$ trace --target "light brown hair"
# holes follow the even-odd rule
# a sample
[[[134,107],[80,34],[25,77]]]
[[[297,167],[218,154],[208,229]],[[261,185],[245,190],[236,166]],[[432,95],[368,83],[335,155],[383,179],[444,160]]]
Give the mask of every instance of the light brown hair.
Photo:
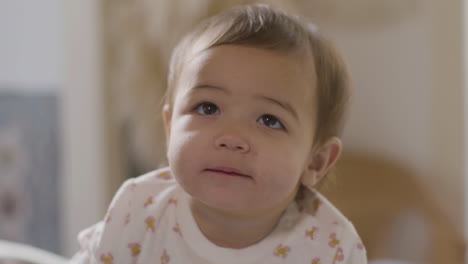
[[[342,58],[327,39],[321,34],[313,24],[307,23],[304,19],[290,15],[282,11],[263,4],[256,4],[237,7],[221,13],[204,21],[181,40],[174,50],[171,59],[168,80],[168,88],[165,99],[165,103],[170,105],[173,99],[174,93],[184,66],[195,54],[213,47],[221,45],[242,45],[270,50],[281,53],[293,54],[308,58],[312,58],[315,65],[315,73],[311,73],[317,75],[317,84],[310,87],[317,87],[317,128],[315,132],[314,145],[324,143],[329,137],[341,135],[343,127],[348,100],[350,96],[349,74],[346,66]]]

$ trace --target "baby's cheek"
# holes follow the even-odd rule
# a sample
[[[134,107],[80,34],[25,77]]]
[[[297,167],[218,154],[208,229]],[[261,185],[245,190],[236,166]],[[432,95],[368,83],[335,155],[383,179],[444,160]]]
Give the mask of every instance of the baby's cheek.
[[[190,155],[191,149],[190,143],[189,141],[185,141],[181,139],[180,140],[174,139],[171,145],[170,144],[169,152],[168,154],[170,159],[174,162],[179,162],[190,159]]]
[[[254,151],[256,150],[252,151],[252,158],[254,159],[258,159],[259,158],[259,154],[258,151]]]
[[[278,179],[282,184],[289,185],[296,185],[299,179],[303,165],[297,152],[292,151],[284,151],[275,157],[271,162],[272,169],[278,174]]]
[[[265,171],[266,175],[270,175],[268,180],[273,184],[274,184],[279,188],[284,185],[285,189],[296,185],[299,177],[300,172],[297,161],[291,160],[292,156],[284,156],[280,156],[275,158],[270,158],[266,159],[263,166]],[[267,154],[262,154],[265,156],[270,156]]]
[[[173,137],[171,142],[169,156],[170,154],[170,159],[178,163],[170,165],[177,165],[186,167],[190,167],[195,163],[199,162],[205,158],[207,153],[208,144],[203,137],[201,133],[186,131],[181,132],[183,133],[179,133],[174,137]]]

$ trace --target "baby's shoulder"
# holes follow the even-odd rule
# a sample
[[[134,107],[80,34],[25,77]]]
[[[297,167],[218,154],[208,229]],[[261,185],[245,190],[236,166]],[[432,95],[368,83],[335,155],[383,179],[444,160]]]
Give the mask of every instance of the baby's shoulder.
[[[154,217],[158,217],[164,213],[167,206],[174,197],[178,195],[178,190],[177,185],[168,168],[163,168],[148,173],[138,177],[126,180],[115,194],[108,208],[104,221],[107,226],[113,226],[111,219],[120,218],[119,222],[128,222],[127,218],[134,218],[142,217],[150,213],[154,215]]]
[[[283,241],[278,247],[275,252],[275,256],[279,255],[290,258],[292,263],[299,263],[298,259],[302,260],[309,259],[309,263],[335,263],[339,261],[344,263],[363,264],[367,262],[363,261],[353,262],[348,261],[357,257],[360,259],[365,259],[365,250],[357,233],[351,222],[330,202],[322,195],[317,191],[312,189],[308,192],[303,192],[301,196],[287,208],[280,221],[277,229],[271,237],[272,240],[278,237]]]
[[[143,210],[150,206],[153,207],[158,206],[163,200],[167,200],[174,196],[177,185],[168,168],[163,168],[161,169],[155,170],[138,177],[126,180],[115,194],[111,203],[108,209],[108,213],[117,210],[135,211]]]
[[[123,197],[128,197],[134,199],[140,199],[148,195],[156,196],[161,194],[165,190],[170,187],[175,186],[176,183],[168,167],[155,170],[147,173],[138,177],[129,179],[124,182],[114,196],[114,200],[118,200]]]
[[[335,258],[342,259],[346,259],[345,263],[356,263],[363,264],[367,263],[366,250],[358,233],[351,221],[345,216],[327,199],[324,196],[317,192],[317,196],[321,208],[318,210],[317,215],[320,223],[321,221],[325,225],[330,232],[328,232],[328,246],[336,246],[337,250],[335,254]]]
[[[305,199],[303,206],[305,215],[308,215],[306,222],[314,223],[315,229],[320,229],[324,240],[334,240],[333,238],[338,239],[346,244],[360,244],[361,240],[353,224],[323,195],[315,189],[311,189],[307,199]]]
[[[119,251],[127,251],[128,247],[135,244],[131,241],[145,241],[145,237],[150,233],[156,233],[160,230],[167,230],[164,225],[172,221],[180,191],[168,168],[164,168],[150,172],[139,177],[126,180],[119,189],[115,195],[108,209],[104,219],[95,225],[80,233],[79,238],[82,247],[95,254],[95,257],[101,257],[112,249],[115,255]]]

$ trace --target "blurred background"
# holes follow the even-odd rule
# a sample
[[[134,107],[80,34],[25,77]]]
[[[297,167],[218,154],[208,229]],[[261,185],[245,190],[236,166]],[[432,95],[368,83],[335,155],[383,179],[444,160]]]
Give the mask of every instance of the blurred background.
[[[136,1],[102,0],[60,1],[0,0],[0,239],[24,243],[69,257],[79,248],[75,236],[82,229],[100,220],[115,191],[125,179],[158,167],[164,159],[164,140],[160,117],[160,99],[164,92],[168,61],[172,49],[179,39],[195,23],[208,16],[234,5],[263,1],[229,0],[142,0]],[[409,0],[302,0],[278,1],[270,0],[265,2],[307,17],[335,42],[348,61],[354,81],[354,99],[344,138],[345,152],[334,181],[324,192],[355,224],[367,247],[370,260],[391,259],[417,263],[464,263],[465,243],[468,233],[466,193],[468,172],[468,129],[466,61],[467,11],[465,1]]]

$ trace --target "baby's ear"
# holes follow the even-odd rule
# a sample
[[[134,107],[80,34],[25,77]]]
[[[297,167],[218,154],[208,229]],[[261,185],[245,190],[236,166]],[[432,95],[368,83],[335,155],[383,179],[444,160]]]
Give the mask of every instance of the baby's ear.
[[[336,137],[332,137],[325,142],[322,146],[312,153],[304,173],[301,178],[301,183],[306,186],[312,187],[316,185],[326,174],[333,166],[336,162],[341,154],[342,148],[342,143],[340,139]]]
[[[162,112],[164,122],[164,126],[166,139],[166,143],[170,142],[169,141],[171,125],[172,112],[171,105],[169,104],[165,104],[163,107],[163,114]]]

